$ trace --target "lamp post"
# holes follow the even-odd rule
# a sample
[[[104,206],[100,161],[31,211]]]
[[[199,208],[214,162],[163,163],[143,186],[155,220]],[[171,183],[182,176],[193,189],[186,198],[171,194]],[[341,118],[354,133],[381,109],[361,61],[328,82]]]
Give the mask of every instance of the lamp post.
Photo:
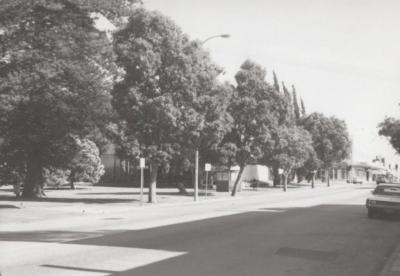
[[[208,41],[215,38],[230,38],[230,34],[221,34],[217,35],[214,35],[207,38],[202,41],[202,45],[203,45]]]
[[[140,203],[142,206],[143,202],[143,195],[144,179],[144,175],[143,171],[145,167],[145,160],[144,158],[140,158],[139,167],[140,165]]]
[[[194,201],[198,201],[198,179],[199,167],[198,169],[199,163],[199,155],[198,148],[196,148],[195,157],[195,174],[194,193]],[[203,40],[201,44],[203,45],[208,41],[215,38],[230,38],[230,35],[228,34],[220,34],[218,35],[214,35],[207,38]]]

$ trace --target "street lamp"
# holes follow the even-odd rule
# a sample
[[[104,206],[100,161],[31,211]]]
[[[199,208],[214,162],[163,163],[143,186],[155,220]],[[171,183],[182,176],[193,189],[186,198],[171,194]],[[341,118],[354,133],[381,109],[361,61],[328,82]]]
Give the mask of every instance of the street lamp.
[[[194,201],[198,201],[198,184],[199,160],[199,155],[198,148],[196,148],[195,157],[195,174],[194,193]],[[230,38],[230,34],[220,34],[218,35],[214,35],[209,37],[204,40],[203,40],[201,44],[203,45],[208,41],[215,38]]]
[[[212,39],[215,38],[230,38],[230,34],[220,34],[218,35],[214,35],[209,37],[202,41],[202,44],[206,43],[207,41]]]

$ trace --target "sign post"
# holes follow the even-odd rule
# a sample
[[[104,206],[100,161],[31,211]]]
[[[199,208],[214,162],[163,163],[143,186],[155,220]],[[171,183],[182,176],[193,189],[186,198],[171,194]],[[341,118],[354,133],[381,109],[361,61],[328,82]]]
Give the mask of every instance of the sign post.
[[[199,154],[198,150],[196,150],[195,155],[195,174],[194,191],[194,201],[197,202],[198,200],[198,180],[199,158]]]
[[[312,185],[312,189],[316,188],[315,187],[315,178],[317,171],[318,170],[314,170],[313,172],[312,170],[312,183],[311,183]]]
[[[211,171],[211,164],[207,163],[205,164],[206,180],[205,196],[205,199],[207,199],[208,187],[208,172]]]
[[[140,201],[142,206],[143,202],[143,192],[144,180],[144,176],[143,171],[145,167],[145,160],[144,158],[140,158],[140,174],[141,172],[140,181]]]
[[[287,181],[285,173],[284,175],[284,170],[280,168],[278,170],[278,174],[279,172],[281,183],[283,180],[283,191],[286,192],[287,188]]]

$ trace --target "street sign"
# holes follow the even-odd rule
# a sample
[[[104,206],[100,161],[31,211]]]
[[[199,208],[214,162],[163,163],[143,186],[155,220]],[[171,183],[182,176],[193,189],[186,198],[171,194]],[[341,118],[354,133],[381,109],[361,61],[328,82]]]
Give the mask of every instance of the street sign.
[[[140,166],[138,167],[142,168],[145,168],[145,158],[140,158]]]
[[[284,170],[283,172],[283,169],[278,169],[278,173],[281,174],[283,174]]]
[[[207,163],[205,165],[205,171],[207,172],[211,171],[211,164]]]

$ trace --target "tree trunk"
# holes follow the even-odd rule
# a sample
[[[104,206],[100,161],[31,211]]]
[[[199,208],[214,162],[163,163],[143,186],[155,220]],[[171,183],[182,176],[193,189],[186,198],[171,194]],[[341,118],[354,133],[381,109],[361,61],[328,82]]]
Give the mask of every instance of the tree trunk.
[[[311,183],[313,190],[315,187],[315,174],[313,171],[312,176]]]
[[[14,188],[14,192],[17,198],[19,198],[21,195],[21,183],[20,181],[16,181],[18,182],[14,183],[13,188]]]
[[[205,180],[205,176],[204,172],[199,165],[198,175],[199,179],[198,180],[199,188],[203,188],[205,183],[204,184]]]
[[[75,187],[73,178],[70,178],[70,188],[71,190],[75,190]]]
[[[290,173],[284,173],[283,176],[283,183],[284,181],[283,186],[283,191],[286,192],[287,190],[288,175]]]
[[[274,167],[272,173],[273,171],[273,186],[276,187],[280,185],[281,183],[281,177],[279,173],[279,169],[278,167]]]
[[[158,166],[158,164],[154,162],[155,163],[151,163],[150,168],[150,181],[149,186],[148,203],[157,203],[157,196],[156,192],[157,184]]]
[[[43,189],[44,181],[43,172],[43,168],[39,162],[33,160],[28,162],[27,167],[26,180],[25,178],[23,193],[22,192],[22,197],[27,198],[37,198],[41,197],[45,195]]]
[[[235,181],[232,191],[231,196],[235,196],[237,192],[237,191],[241,178],[243,172],[245,167],[244,165],[240,165],[240,169],[236,180]]]
[[[327,169],[325,170],[326,174],[327,182],[327,186],[330,187],[330,176],[329,169]]]
[[[179,191],[179,194],[187,196],[190,194],[188,193],[184,184],[183,181],[178,181],[176,185]]]

